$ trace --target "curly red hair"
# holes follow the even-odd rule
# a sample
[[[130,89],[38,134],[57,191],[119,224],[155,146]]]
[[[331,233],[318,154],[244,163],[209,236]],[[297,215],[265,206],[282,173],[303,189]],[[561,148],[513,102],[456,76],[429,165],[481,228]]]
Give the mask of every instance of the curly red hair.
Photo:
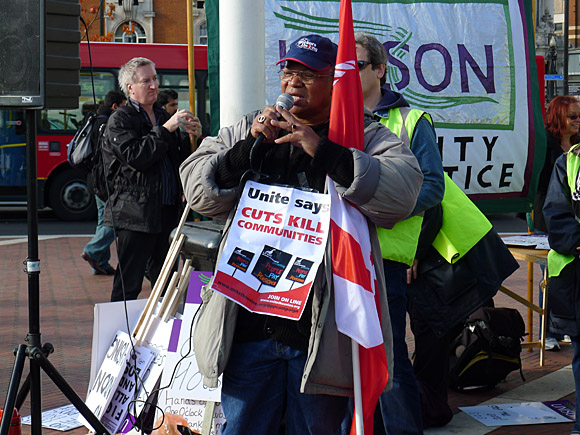
[[[557,96],[549,103],[546,115],[546,129],[555,136],[561,139],[564,131],[567,126],[567,115],[569,106],[573,104],[580,104],[580,102],[576,96],[564,95],[566,96]]]

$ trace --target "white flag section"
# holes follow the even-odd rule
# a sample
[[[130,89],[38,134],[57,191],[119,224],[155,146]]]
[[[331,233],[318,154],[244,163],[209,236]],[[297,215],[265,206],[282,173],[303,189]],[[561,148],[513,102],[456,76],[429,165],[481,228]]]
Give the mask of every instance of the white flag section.
[[[377,284],[375,270],[372,262],[370,241],[366,219],[359,210],[349,204],[336,192],[333,181],[329,179],[328,188],[331,199],[331,230],[333,234],[333,242],[350,239],[350,244],[340,242],[333,245],[333,260],[336,321],[338,330],[366,348],[374,347],[383,343],[383,337],[375,300],[375,293]],[[350,248],[349,252],[342,251]]]
[[[358,0],[352,3],[354,30],[371,33],[383,43],[388,52],[387,85],[391,90],[402,94],[411,106],[429,112],[434,119],[445,170],[455,183],[474,200],[518,198],[527,196],[534,163],[535,136],[531,81],[538,79],[531,72],[528,40],[534,36],[527,33],[523,3],[517,0],[483,1],[394,1]],[[301,36],[314,33],[323,34],[338,44],[338,21],[340,4],[338,0],[301,1],[289,0],[265,0],[266,99],[271,105],[279,94],[278,61],[286,52],[291,42]]]
[[[322,260],[329,232],[330,210],[330,196],[283,186],[261,184],[248,180],[241,196],[223,251],[218,263],[212,289],[231,299],[253,312],[293,319],[299,319],[303,311],[318,268]]]

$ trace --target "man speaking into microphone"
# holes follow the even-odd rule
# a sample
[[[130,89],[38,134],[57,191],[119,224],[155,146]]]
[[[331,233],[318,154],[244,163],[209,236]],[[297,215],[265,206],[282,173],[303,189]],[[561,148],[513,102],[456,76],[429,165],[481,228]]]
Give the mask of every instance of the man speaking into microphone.
[[[369,116],[365,117],[365,152],[328,140],[331,101],[337,46],[324,36],[308,35],[294,41],[286,55],[277,63],[286,62],[280,73],[281,91],[294,99],[290,111],[278,104],[247,114],[237,124],[220,129],[218,136],[205,138],[198,149],[179,168],[186,197],[193,210],[205,216],[231,220],[234,216],[243,182],[253,170],[261,172],[260,182],[326,193],[327,174],[344,197],[358,208],[367,218],[375,264],[381,265],[381,255],[374,225],[388,228],[411,214],[421,185],[422,175],[412,154],[394,134]],[[338,332],[334,316],[330,246],[329,241],[322,262],[318,269],[303,313],[299,320],[253,313],[215,291],[206,291],[194,334],[194,347],[198,364],[207,386],[217,386],[219,376],[223,373],[221,401],[227,422],[223,434],[277,434],[285,411],[287,433],[338,434],[353,388],[350,338]],[[391,337],[382,267],[377,267],[384,340],[390,347]],[[220,247],[221,252],[227,240],[227,233]]]

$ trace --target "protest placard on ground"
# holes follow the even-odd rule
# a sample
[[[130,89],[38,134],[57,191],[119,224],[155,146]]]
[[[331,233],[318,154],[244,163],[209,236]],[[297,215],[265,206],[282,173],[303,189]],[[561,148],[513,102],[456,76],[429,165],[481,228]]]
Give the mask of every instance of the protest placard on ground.
[[[55,430],[64,431],[69,431],[83,425],[78,420],[80,414],[73,404],[42,412],[42,427]],[[27,425],[31,425],[31,416],[26,416],[21,418],[21,423]]]
[[[467,407],[459,407],[459,409],[487,426],[500,426],[521,425],[570,422],[575,420],[575,407],[573,403],[568,400],[559,400],[557,401],[513,403],[488,405],[482,405]]]

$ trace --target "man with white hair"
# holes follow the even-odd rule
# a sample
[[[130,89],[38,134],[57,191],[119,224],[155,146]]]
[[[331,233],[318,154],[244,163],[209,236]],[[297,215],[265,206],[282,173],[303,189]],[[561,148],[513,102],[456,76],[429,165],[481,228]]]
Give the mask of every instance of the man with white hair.
[[[188,144],[184,144],[178,127],[184,128],[186,132],[199,135],[202,127],[189,111],[179,110],[171,117],[157,102],[159,86],[154,63],[148,59],[139,57],[132,59],[120,68],[118,82],[128,100],[126,105],[116,110],[111,116],[105,129],[103,145],[103,155],[110,195],[105,208],[104,221],[106,225],[114,227],[118,242],[118,256],[119,262],[114,279],[111,301],[136,299],[140,293],[147,261],[150,257],[149,270],[152,284],[157,280],[169,247],[169,234],[177,224],[181,209],[182,191],[178,175],[178,167],[190,152]]]

